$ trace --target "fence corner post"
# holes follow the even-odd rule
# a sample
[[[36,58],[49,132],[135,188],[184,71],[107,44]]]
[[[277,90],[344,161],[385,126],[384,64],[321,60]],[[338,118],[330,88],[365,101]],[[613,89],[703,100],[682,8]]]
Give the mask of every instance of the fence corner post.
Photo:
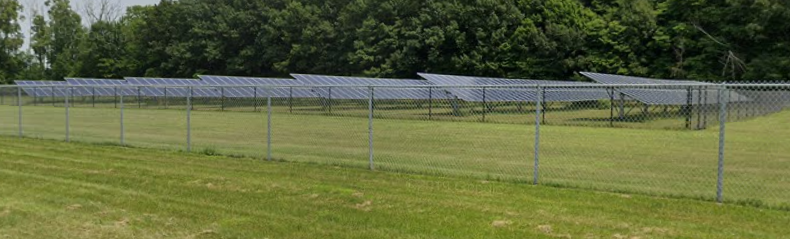
[[[543,93],[543,87],[537,84],[536,90],[536,94],[535,92],[537,98],[536,102],[535,129],[534,152],[533,185],[538,185],[539,179],[539,157],[540,135],[540,128],[543,100],[544,102],[542,91]]]
[[[724,166],[724,159],[726,126],[727,116],[727,106],[729,99],[724,97],[729,91],[725,81],[719,88],[719,104],[720,108],[719,115],[719,121],[720,125],[719,130],[719,139],[718,160],[717,195],[717,202],[722,203],[723,201],[723,194]]]

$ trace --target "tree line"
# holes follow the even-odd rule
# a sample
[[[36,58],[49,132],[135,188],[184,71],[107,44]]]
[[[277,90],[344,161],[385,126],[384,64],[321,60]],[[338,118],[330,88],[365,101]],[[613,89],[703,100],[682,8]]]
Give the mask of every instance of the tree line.
[[[13,79],[58,80],[68,76],[79,77],[118,78],[123,76],[192,77],[198,74],[261,76],[286,76],[290,73],[305,73],[399,78],[415,78],[417,72],[542,79],[582,80],[577,71],[589,71],[661,78],[692,79],[710,81],[775,81],[790,79],[790,2],[785,0],[445,0],[182,0],[163,0],[156,5],[130,7],[119,18],[105,18],[94,12],[90,24],[83,24],[84,16],[71,8],[69,0],[47,0],[47,12],[32,16],[30,51],[22,50],[23,38],[21,33],[22,7],[17,0],[0,0],[0,80],[7,82]]]

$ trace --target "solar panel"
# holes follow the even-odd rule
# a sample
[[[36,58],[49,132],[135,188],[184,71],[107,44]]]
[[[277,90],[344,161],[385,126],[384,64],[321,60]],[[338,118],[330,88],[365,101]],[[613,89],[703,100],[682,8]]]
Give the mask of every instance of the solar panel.
[[[319,96],[310,89],[303,87],[301,83],[292,79],[276,78],[243,77],[227,76],[200,75],[200,79],[208,85],[219,86],[247,86],[245,87],[223,87],[221,90],[225,97],[266,97],[269,93],[272,97],[279,98],[315,98]],[[248,86],[279,86],[277,87],[250,87]]]
[[[45,87],[48,86],[64,86],[69,84],[64,81],[30,81],[18,80],[14,83],[21,86],[32,86],[30,87],[22,87],[22,89],[26,95],[36,97],[65,97],[67,94],[66,88],[62,87]]]
[[[715,84],[694,81],[655,79],[648,78],[586,72],[581,72],[581,74],[601,84],[634,85],[690,85],[687,87],[669,89],[649,88],[618,88],[617,92],[621,93],[643,103],[650,105],[688,105],[711,104],[717,104],[719,100],[718,90],[707,86],[714,86]],[[749,99],[737,93],[732,92],[728,95],[730,102],[741,101],[748,101]]]
[[[382,87],[374,88],[374,97],[378,99],[448,99],[454,97],[443,90],[431,89],[424,86],[434,86],[426,80],[404,79],[354,77],[299,74],[291,74],[296,80],[301,82],[305,85],[318,86],[314,89],[322,98],[343,99],[367,99],[371,96],[368,86],[401,86],[392,88]],[[347,87],[328,87],[330,86],[349,86]],[[416,86],[413,88],[408,88],[408,86]]]
[[[436,85],[443,86],[512,86],[535,85],[566,85],[570,86],[583,84],[585,83],[566,81],[552,81],[520,79],[509,79],[485,77],[462,76],[421,73],[417,74]],[[488,88],[478,87],[476,88],[447,88],[451,93],[466,101],[480,102],[481,101],[503,102],[524,101],[536,101],[538,94],[533,87],[526,87],[522,88],[490,87]],[[596,100],[609,98],[609,94],[603,89],[577,88],[553,88],[540,92],[543,96],[544,101],[553,102],[570,102]]]
[[[136,91],[139,90],[141,95],[147,96],[166,97],[187,97],[189,94],[189,86],[198,86],[193,88],[192,96],[199,97],[221,97],[219,92],[216,88],[202,87],[208,85],[199,79],[179,78],[154,78],[132,77],[126,77],[126,82],[130,85],[138,86],[138,89],[131,89]],[[140,86],[157,86],[155,87],[139,87]],[[168,86],[175,86],[173,87],[166,87]]]
[[[124,86],[128,84],[123,80],[113,79],[78,78],[66,78],[66,82],[70,85],[77,86],[85,86],[83,87],[76,87],[72,89],[75,96],[90,96],[94,95],[99,96],[113,96],[122,94],[126,96],[133,95],[137,93],[129,89],[120,88],[120,86]]]

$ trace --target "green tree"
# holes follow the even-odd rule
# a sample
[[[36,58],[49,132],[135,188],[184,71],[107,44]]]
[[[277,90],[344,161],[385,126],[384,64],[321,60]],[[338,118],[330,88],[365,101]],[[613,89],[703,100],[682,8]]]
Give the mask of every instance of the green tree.
[[[19,23],[23,17],[20,14],[22,7],[17,0],[0,0],[0,83],[9,83],[10,79],[21,71],[24,63],[21,57],[20,49],[24,42]]]
[[[51,32],[51,42],[48,54],[48,58],[52,73],[50,77],[51,80],[61,80],[65,77],[78,75],[78,71],[81,63],[78,58],[80,48],[80,43],[84,38],[84,30],[81,24],[81,16],[71,9],[69,0],[46,0],[45,5],[49,7],[49,32]]]

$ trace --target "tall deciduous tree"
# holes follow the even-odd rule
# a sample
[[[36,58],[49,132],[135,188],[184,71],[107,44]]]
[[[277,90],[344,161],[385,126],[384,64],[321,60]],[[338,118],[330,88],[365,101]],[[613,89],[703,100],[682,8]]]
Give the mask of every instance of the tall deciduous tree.
[[[84,39],[84,30],[81,24],[81,17],[71,8],[69,0],[49,0],[44,3],[49,9],[49,30],[51,33],[51,41],[48,58],[50,63],[52,73],[51,80],[62,80],[63,77],[77,75],[80,62],[78,58],[80,42]]]
[[[11,77],[17,74],[23,69],[23,62],[20,55],[20,49],[24,42],[19,23],[23,17],[20,14],[22,7],[17,0],[0,0],[0,83],[9,81]]]

